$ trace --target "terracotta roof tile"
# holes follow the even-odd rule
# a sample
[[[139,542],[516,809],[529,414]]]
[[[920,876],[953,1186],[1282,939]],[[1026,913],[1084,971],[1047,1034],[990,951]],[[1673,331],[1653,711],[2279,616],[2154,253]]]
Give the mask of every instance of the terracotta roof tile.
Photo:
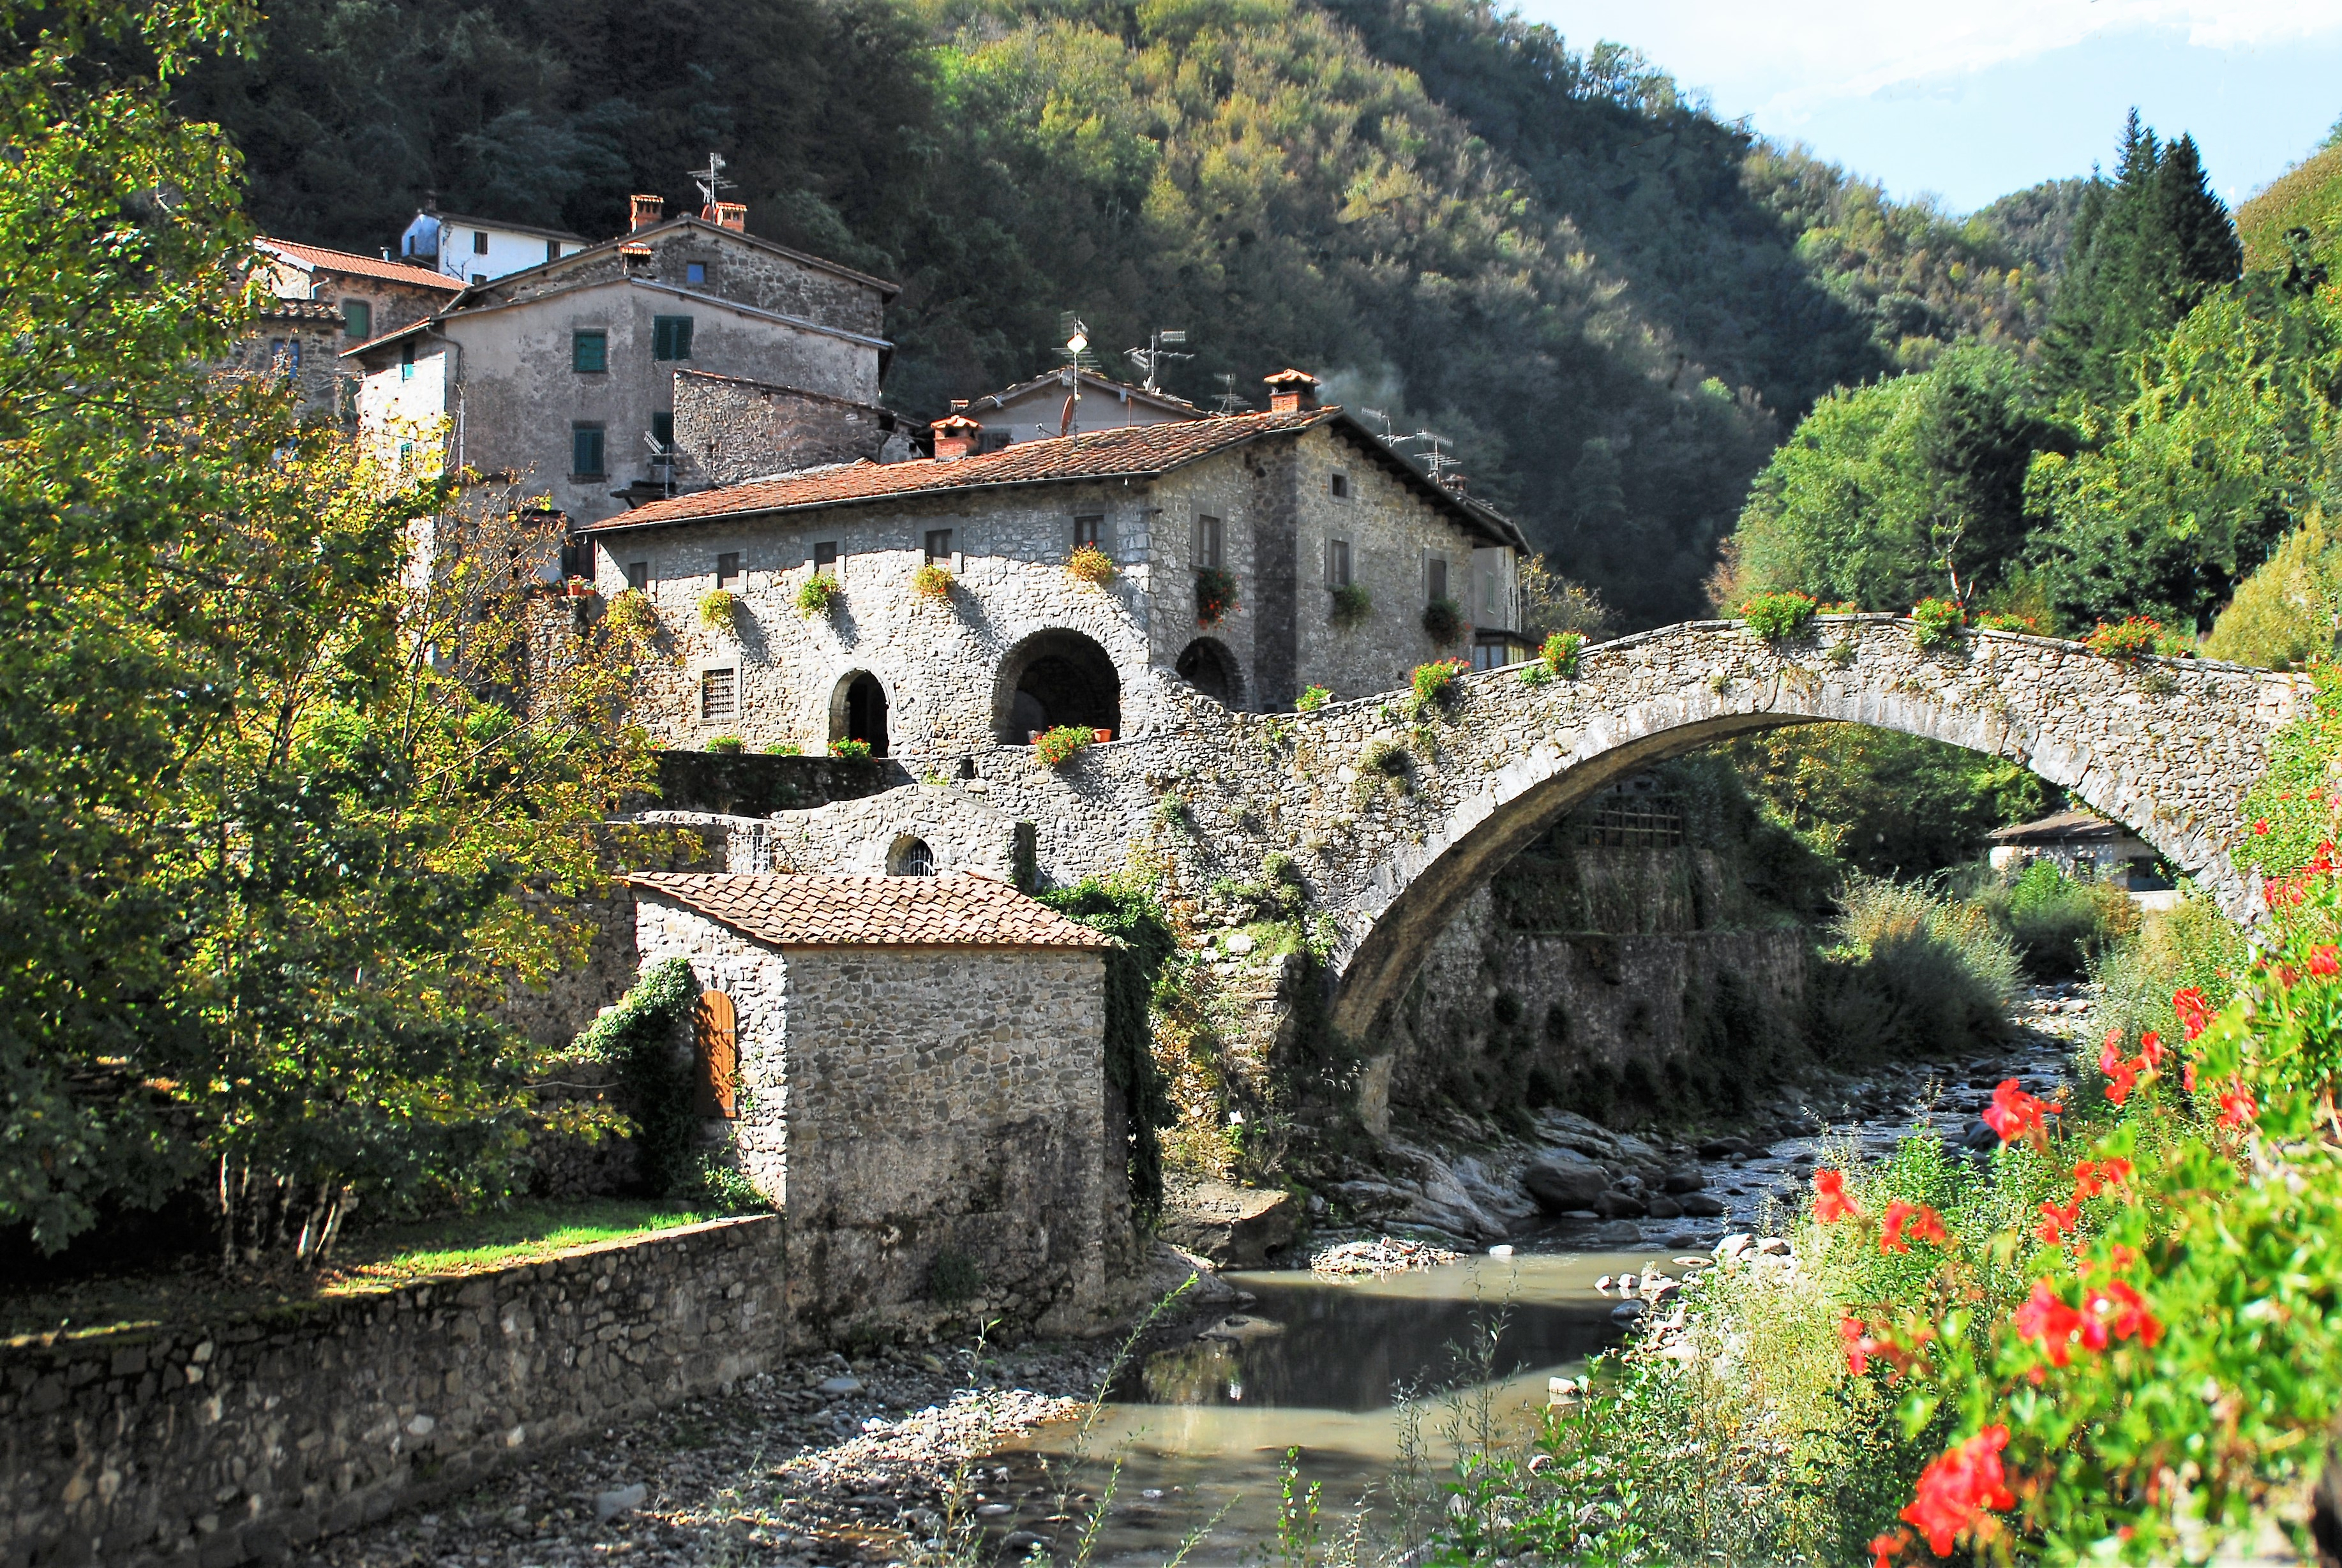
[[[883,464],[864,462],[675,497],[627,511],[579,532],[593,533],[718,516],[769,513],[874,499],[1026,484],[1157,474],[1266,434],[1302,430],[1339,414],[1338,407],[1329,406],[1294,413],[1260,414],[1135,426],[1013,444],[993,454],[948,461],[925,460]]]
[[[383,279],[451,294],[458,293],[465,285],[426,267],[264,236],[256,242],[262,248],[315,267]]]
[[[1104,934],[1067,919],[1003,883],[965,872],[936,877],[716,874],[636,873],[620,879],[636,887],[661,894],[758,939],[778,946],[915,946],[945,945],[1106,949],[1116,944]]]

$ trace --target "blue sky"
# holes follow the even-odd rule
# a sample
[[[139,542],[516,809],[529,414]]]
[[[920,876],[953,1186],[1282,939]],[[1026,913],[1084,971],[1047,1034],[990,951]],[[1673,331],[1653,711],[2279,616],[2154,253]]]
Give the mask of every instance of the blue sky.
[[[1964,0],[1952,15],[1937,5],[1840,0],[1763,4],[1756,0],[1642,0],[1633,5],[1586,0],[1520,0],[1523,15],[1556,25],[1576,50],[1606,37],[1636,47],[1689,88],[1705,91],[1724,118],[1747,117],[1763,135],[1806,143],[1825,157],[1882,182],[1899,198],[1934,193],[1953,212],[1966,212],[2043,179],[2087,173],[2094,162],[2110,164],[2124,115],[2134,103],[2160,133],[2194,132],[2216,188],[2233,205],[2311,151],[2342,114],[2342,0]]]

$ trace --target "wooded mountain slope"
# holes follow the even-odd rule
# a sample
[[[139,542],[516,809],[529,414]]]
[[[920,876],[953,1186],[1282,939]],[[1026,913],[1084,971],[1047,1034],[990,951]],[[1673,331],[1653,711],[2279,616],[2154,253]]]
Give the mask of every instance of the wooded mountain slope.
[[[1168,377],[1181,394],[1258,395],[1258,376],[1286,362],[1336,375],[1336,394],[1450,438],[1474,484],[1635,624],[1687,615],[1753,472],[1807,404],[1832,386],[1922,365],[1958,336],[2027,344],[2045,313],[2043,271],[1985,224],[1956,225],[1718,121],[1636,56],[1610,46],[1574,54],[1558,36],[1465,0],[688,0],[647,10],[610,0],[284,0],[257,60],[210,68],[187,86],[185,107],[224,124],[247,155],[254,213],[265,229],[369,251],[390,240],[427,191],[445,206],[615,233],[629,190],[696,201],[684,171],[722,149],[756,231],[900,278],[888,401],[920,414],[1046,367],[1062,311],[1078,311],[1110,357],[1158,325],[1187,328],[1197,355]]]

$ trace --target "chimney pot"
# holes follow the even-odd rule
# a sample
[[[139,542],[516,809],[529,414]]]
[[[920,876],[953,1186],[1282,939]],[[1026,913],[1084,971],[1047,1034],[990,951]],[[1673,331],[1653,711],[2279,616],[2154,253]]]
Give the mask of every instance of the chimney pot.
[[[664,219],[665,196],[656,195],[636,194],[631,196],[630,233],[656,225]]]
[[[981,423],[956,411],[944,419],[934,423],[931,427],[934,436],[934,455],[937,461],[955,461],[973,454],[981,437],[983,427]]]
[[[1293,413],[1317,407],[1317,390],[1321,384],[1319,379],[1301,370],[1288,367],[1264,378],[1270,391],[1270,412],[1275,413]]]

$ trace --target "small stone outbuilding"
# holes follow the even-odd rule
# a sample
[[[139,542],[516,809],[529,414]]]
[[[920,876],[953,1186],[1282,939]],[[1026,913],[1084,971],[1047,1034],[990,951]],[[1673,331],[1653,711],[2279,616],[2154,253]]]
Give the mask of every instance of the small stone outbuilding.
[[[1112,940],[984,875],[876,876],[638,873],[633,875],[640,961],[646,967],[677,954],[689,960],[703,993],[696,1033],[703,1109],[736,1153],[739,1167],[786,1212],[788,1300],[797,1331],[813,1339],[922,1337],[945,1320],[996,1317],[1059,1333],[1086,1328],[1102,1303],[1109,1226],[1127,1226],[1126,1183],[1107,1150],[1104,972]]]
[[[2102,879],[2130,891],[2154,891],[2170,888],[2171,883],[2161,875],[2159,854],[2133,830],[2087,810],[2068,810],[2037,820],[1997,829],[1990,834],[1989,863],[1995,870],[2014,874],[2037,858],[2052,861],[2068,876]]]

